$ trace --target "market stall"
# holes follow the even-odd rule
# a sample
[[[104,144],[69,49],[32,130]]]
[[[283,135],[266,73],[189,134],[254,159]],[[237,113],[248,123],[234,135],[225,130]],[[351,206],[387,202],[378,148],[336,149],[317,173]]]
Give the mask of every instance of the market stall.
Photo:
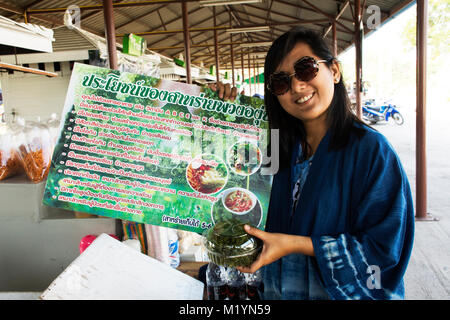
[[[123,234],[123,239],[140,239],[139,246],[143,252],[153,255],[162,261],[168,261],[167,247],[162,249],[155,244],[149,246],[142,237],[146,234],[143,230],[144,225],[139,226],[114,219],[78,219],[82,218],[97,218],[97,216],[72,210],[66,210],[42,205],[42,196],[44,192],[49,163],[43,169],[41,176],[33,181],[23,172],[0,181],[0,198],[5,205],[0,209],[1,219],[10,220],[15,225],[13,229],[10,224],[0,224],[2,258],[10,265],[8,276],[0,284],[2,290],[27,291],[43,290],[69,263],[79,255],[78,242],[86,235],[105,233],[112,234]],[[54,38],[51,52],[33,52],[8,54],[0,55],[0,61],[5,64],[14,63],[16,67],[0,74],[0,78],[5,106],[5,123],[2,130],[9,125],[22,125],[31,123],[35,126],[46,126],[49,121],[53,122],[54,129],[59,135],[59,124],[74,64],[79,63],[108,67],[106,39],[79,28],[63,26],[51,31]],[[151,52],[136,56],[123,53],[123,46],[117,43],[118,51],[119,70],[123,71],[181,81],[185,78],[185,70],[174,63],[173,59]],[[198,240],[187,232],[180,232],[180,257],[182,261],[192,261],[180,267],[186,272],[198,273],[199,265],[194,261],[202,261],[204,257],[198,246]],[[166,233],[147,225],[147,234],[151,233],[162,242],[168,241]],[[53,248],[47,248],[46,244],[59,237],[55,233],[65,235]],[[194,68],[199,79],[207,78],[205,70],[200,76],[200,68]],[[36,72],[25,72],[19,68],[30,68]],[[42,136],[42,131],[36,131],[33,126],[33,131]],[[12,247],[10,243],[23,243]],[[46,73],[47,77],[35,71]],[[27,247],[30,243],[34,243],[33,247]],[[31,252],[25,256],[22,252]],[[56,75],[49,77],[49,72]],[[32,272],[27,268],[33,266]],[[26,202],[22,200],[26,194]]]
[[[33,290],[42,289],[71,261],[77,256],[77,244],[86,234],[115,233],[117,228],[115,219],[75,219],[83,214],[42,205],[42,196],[45,185],[45,179],[32,183],[24,173],[0,182],[0,186],[2,202],[1,217],[12,221],[17,227],[12,229],[10,224],[0,224],[2,239],[2,257],[6,263],[11,265],[10,272],[1,285],[4,290]],[[77,62],[100,65],[105,65],[105,39],[80,29],[63,27],[55,30],[46,30],[54,37],[53,47],[50,40],[50,50],[46,49],[44,53],[30,50],[25,53],[19,49],[6,51],[0,58],[1,63],[14,65],[16,68],[0,73],[0,78],[5,108],[5,119],[7,123],[16,123],[18,119],[45,124],[49,119],[58,120],[55,114],[61,115],[73,66]],[[119,59],[122,70],[158,76],[158,66],[165,58],[155,53],[137,57],[120,53]],[[19,39],[20,29],[29,37],[30,29],[44,32],[44,28],[14,25],[14,38]],[[55,232],[66,236],[52,249],[37,245],[51,242]],[[34,248],[7,245],[14,242],[35,244]],[[17,67],[31,69],[35,72],[25,72]],[[45,77],[49,73],[55,73],[56,77]],[[9,43],[7,44],[19,46],[21,42]],[[30,47],[27,37],[24,46]],[[32,272],[27,267],[31,265],[35,266]],[[23,255],[26,251],[30,251],[30,255]],[[8,30],[2,29],[3,34]],[[12,37],[1,38],[7,40]],[[26,201],[22,201],[26,194]]]

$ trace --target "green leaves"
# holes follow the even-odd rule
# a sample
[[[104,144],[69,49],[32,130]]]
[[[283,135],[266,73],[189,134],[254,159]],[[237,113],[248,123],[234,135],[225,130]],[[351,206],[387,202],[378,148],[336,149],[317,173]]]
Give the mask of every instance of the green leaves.
[[[205,233],[205,241],[204,243],[208,253],[208,256],[215,264],[234,267],[241,266],[250,266],[256,259],[262,249],[262,242],[261,240],[246,233],[243,226],[248,223],[235,218],[231,218],[219,222]]]

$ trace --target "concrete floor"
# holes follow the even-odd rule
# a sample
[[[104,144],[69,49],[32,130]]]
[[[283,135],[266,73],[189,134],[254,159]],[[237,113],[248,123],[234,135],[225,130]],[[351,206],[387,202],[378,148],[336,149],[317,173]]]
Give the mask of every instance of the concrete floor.
[[[428,211],[432,216],[437,217],[440,221],[426,222],[416,222],[415,242],[411,259],[405,278],[406,296],[407,300],[424,299],[450,299],[450,160],[450,110],[444,106],[429,106],[427,113],[427,199]],[[416,114],[414,109],[400,109],[405,119],[405,123],[399,127],[392,121],[385,123],[372,126],[385,135],[396,150],[408,175],[415,202],[415,184],[415,121]]]

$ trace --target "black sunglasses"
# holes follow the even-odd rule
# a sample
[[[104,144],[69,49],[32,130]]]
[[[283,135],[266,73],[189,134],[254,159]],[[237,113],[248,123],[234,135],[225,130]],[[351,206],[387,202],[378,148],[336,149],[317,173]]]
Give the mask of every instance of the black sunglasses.
[[[319,69],[319,63],[327,62],[330,60],[317,60],[312,57],[306,56],[298,60],[294,65],[294,73],[290,74],[283,72],[276,72],[271,75],[267,87],[269,91],[275,95],[282,95],[289,91],[291,87],[291,77],[294,76],[301,81],[309,81],[316,77],[318,73]]]

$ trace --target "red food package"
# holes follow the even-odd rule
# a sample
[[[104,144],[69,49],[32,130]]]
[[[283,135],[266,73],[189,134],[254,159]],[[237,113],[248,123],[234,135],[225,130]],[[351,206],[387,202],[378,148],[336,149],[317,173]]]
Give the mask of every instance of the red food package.
[[[25,127],[24,131],[18,135],[16,139],[18,147],[18,154],[25,172],[30,180],[36,183],[42,181],[47,177],[50,167],[53,148],[52,140],[49,133],[48,128],[40,124],[34,123],[28,123]]]
[[[87,235],[82,238],[80,242],[79,247],[80,254],[87,249],[87,248],[97,237],[97,235]],[[110,236],[118,240],[120,239],[115,235],[113,234],[109,234],[109,236]]]
[[[21,168],[21,164],[16,150],[17,150],[14,139],[14,134],[12,130],[8,127],[3,127],[0,132],[0,180],[2,180],[15,175],[20,172]]]

